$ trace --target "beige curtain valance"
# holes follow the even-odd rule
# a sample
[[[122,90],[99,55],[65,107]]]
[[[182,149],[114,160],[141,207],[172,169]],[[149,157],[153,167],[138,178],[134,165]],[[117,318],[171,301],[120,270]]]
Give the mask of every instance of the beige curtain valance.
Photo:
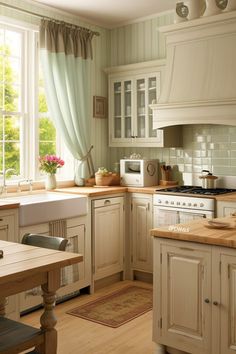
[[[92,58],[92,39],[95,33],[85,28],[78,27],[74,26],[69,26],[62,22],[60,23],[53,21],[42,19],[40,29],[40,48],[45,49],[50,52],[55,53],[64,53],[67,55],[73,54],[76,57],[81,57],[84,59]]]

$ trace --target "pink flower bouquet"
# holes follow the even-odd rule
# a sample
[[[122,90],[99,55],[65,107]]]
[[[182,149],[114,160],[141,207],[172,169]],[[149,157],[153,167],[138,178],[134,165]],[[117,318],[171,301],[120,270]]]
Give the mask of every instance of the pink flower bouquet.
[[[61,168],[64,164],[64,161],[58,157],[54,155],[46,155],[42,157],[39,157],[40,170],[45,172],[49,174],[55,174],[57,170],[57,168]]]

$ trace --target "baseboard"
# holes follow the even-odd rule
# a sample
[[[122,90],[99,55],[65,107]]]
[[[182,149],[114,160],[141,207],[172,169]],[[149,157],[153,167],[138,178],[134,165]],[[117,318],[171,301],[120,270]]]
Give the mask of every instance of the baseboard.
[[[122,280],[122,272],[120,272],[102,279],[96,280],[94,284],[94,290],[95,292],[100,289],[113,284],[118,282]]]
[[[133,279],[136,280],[153,284],[153,275],[152,273],[148,273],[140,271],[134,270],[133,273]]]

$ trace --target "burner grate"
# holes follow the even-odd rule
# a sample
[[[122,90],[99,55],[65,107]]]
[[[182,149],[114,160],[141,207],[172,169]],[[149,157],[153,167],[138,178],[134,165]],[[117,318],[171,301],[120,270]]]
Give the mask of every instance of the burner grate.
[[[201,187],[187,186],[181,186],[177,187],[168,188],[161,190],[157,190],[156,192],[176,193],[187,194],[206,195],[212,196],[217,195],[229,193],[234,192],[236,192],[236,189],[221,188],[211,189],[205,189]]]

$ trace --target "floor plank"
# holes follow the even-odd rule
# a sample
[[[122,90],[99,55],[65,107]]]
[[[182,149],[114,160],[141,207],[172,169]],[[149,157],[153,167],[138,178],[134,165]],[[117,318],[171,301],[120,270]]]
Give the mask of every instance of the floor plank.
[[[152,329],[152,311],[151,311],[115,329],[98,324],[70,315],[66,314],[66,311],[92,300],[100,296],[121,288],[126,285],[132,283],[150,288],[150,284],[144,283],[137,281],[133,282],[127,281],[123,281],[99,290],[94,295],[82,295],[74,299],[65,302],[56,306],[56,314],[58,321],[57,325],[58,335],[58,354],[146,354],[153,354]],[[22,322],[33,326],[39,326],[39,318],[42,311],[40,310],[22,317]]]

